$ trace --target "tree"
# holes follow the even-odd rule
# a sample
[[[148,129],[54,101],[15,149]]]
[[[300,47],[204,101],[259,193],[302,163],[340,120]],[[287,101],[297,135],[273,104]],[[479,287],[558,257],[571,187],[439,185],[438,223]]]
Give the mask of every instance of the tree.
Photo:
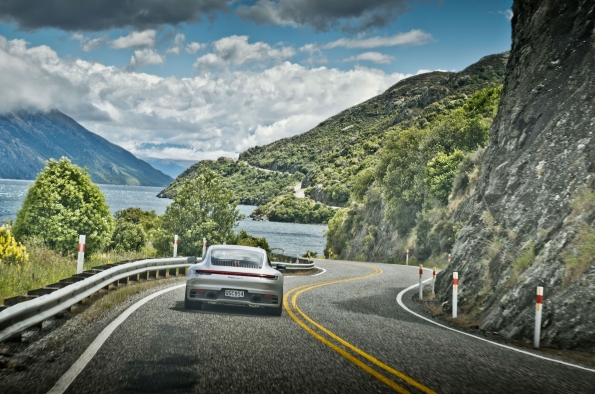
[[[69,159],[63,157],[58,161],[50,159],[28,191],[22,206],[18,213],[13,230],[15,238],[20,241],[26,237],[38,237],[50,247],[59,251],[64,255],[74,253],[77,249],[79,234],[86,234],[86,254],[91,254],[107,246],[111,238],[114,227],[110,212],[104,196],[97,185],[92,182],[87,171],[71,163]]]
[[[140,224],[136,224],[119,218],[116,222],[115,230],[113,234],[111,247],[119,251],[139,251],[147,244],[147,237],[145,232]]]
[[[428,162],[425,169],[425,181],[429,194],[437,198],[442,204],[447,205],[449,195],[452,189],[453,181],[457,172],[457,168],[459,164],[465,157],[464,153],[459,150],[455,150],[452,154],[448,155],[441,152]]]
[[[162,217],[162,227],[165,233],[159,235],[160,241],[164,235],[169,237],[171,244],[176,233],[179,237],[178,248],[178,255],[197,256],[202,255],[202,238],[207,238],[209,244],[218,244],[235,239],[234,228],[242,216],[236,208],[237,202],[230,203],[233,198],[233,193],[222,186],[220,177],[206,167],[200,166],[195,178],[185,180],[177,195],[173,200]],[[167,246],[167,242],[155,242],[154,245],[161,255],[168,254],[169,250],[161,250],[160,245]]]

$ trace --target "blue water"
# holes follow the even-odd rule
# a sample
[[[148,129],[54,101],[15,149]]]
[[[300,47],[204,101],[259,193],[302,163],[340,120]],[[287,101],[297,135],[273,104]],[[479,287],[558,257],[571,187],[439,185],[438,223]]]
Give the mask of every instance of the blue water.
[[[322,255],[325,243],[324,236],[328,226],[256,221],[247,218],[239,222],[236,231],[243,229],[254,236],[266,238],[270,246],[281,249],[286,255],[304,254],[306,250],[315,251]],[[106,198],[112,214],[116,211],[130,207],[138,207],[144,210],[155,210],[157,214],[163,214],[171,200],[157,198],[156,195],[163,189],[159,187],[151,187],[112,185],[99,185]],[[28,187],[34,182],[30,181],[0,179],[0,224],[5,220],[14,219],[26,195]],[[247,217],[257,207],[253,206],[239,205],[238,210]]]

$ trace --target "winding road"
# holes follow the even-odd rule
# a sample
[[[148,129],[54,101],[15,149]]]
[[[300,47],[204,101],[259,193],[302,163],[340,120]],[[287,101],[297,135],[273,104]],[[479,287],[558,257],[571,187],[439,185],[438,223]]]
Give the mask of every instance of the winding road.
[[[69,385],[57,392],[81,393],[344,393],[595,393],[595,372],[557,363],[505,348],[432,324],[403,309],[396,301],[397,294],[418,281],[418,268],[393,265],[318,260],[317,265],[327,270],[323,275],[286,277],[283,317],[265,316],[260,309],[207,305],[202,311],[185,311],[182,286],[149,299],[117,327]],[[403,295],[403,303],[413,309],[420,307],[411,299],[415,289]],[[426,272],[423,277],[429,280],[431,273]]]

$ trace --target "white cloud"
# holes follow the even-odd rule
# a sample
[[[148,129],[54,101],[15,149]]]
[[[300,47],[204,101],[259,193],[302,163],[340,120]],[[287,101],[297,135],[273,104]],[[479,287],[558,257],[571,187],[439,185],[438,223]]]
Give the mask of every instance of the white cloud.
[[[175,37],[170,46],[167,50],[166,53],[173,53],[171,54],[179,55],[183,47],[183,46],[185,39],[185,35],[181,33],[177,33]]]
[[[514,15],[512,10],[510,9],[509,9],[502,11],[498,11],[499,14],[504,15],[504,16],[507,20],[511,21],[513,16]]]
[[[186,52],[191,54],[195,54],[200,50],[206,47],[206,44],[204,44],[196,42],[192,42],[186,46]]]
[[[323,45],[322,48],[327,49],[342,47],[351,49],[362,48],[368,49],[371,48],[395,46],[417,46],[426,44],[434,40],[431,34],[418,29],[415,29],[408,32],[396,34],[392,36],[378,36],[366,38],[341,38],[335,41]]]
[[[370,61],[379,64],[390,64],[395,57],[383,54],[379,52],[364,52],[364,53],[344,59],[343,62],[364,61]]]
[[[264,42],[257,42],[253,44],[248,43],[248,36],[239,36],[233,35],[213,42],[213,52],[199,57],[195,63],[195,67],[202,69],[208,69],[218,67],[227,67],[231,65],[238,66],[253,62],[265,63],[271,61],[278,61],[289,58],[295,55],[295,50],[291,47],[285,47],[280,44],[274,47]]]
[[[266,69],[233,71],[219,74],[210,73],[190,78],[163,77],[71,58],[61,58],[47,46],[29,47],[25,41],[19,40],[8,41],[0,35],[0,85],[3,93],[0,97],[0,112],[4,113],[20,109],[59,109],[96,133],[142,157],[167,158],[179,160],[231,155],[254,145],[262,145],[279,139],[307,131],[325,119],[347,108],[375,96],[406,76],[398,73],[388,74],[375,68],[357,67],[348,71],[324,67],[310,68],[286,61],[275,64]]]
[[[80,48],[85,52],[87,52],[98,49],[105,42],[109,41],[109,37],[104,35],[104,36],[92,39],[89,38],[79,33],[75,33],[71,38],[80,41]]]
[[[124,49],[144,47],[153,47],[155,44],[156,30],[146,30],[141,32],[133,32],[129,35],[120,37],[116,39],[112,42],[111,47],[117,49]]]
[[[134,68],[138,68],[143,67],[149,65],[158,65],[163,64],[165,60],[165,56],[161,55],[156,51],[152,49],[143,49],[141,50],[135,50],[130,60],[130,67]]]

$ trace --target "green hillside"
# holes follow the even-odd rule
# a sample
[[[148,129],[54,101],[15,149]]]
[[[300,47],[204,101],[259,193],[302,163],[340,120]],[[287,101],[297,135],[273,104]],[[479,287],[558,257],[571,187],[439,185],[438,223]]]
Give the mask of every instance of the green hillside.
[[[158,196],[172,198],[183,179],[191,177],[199,166],[206,165],[224,178],[226,184],[243,204],[263,205],[257,212],[257,217],[265,217],[270,220],[321,223],[328,221],[329,210],[327,206],[344,207],[351,201],[361,201],[365,193],[378,176],[377,169],[380,163],[390,162],[386,155],[394,151],[387,147],[394,143],[395,136],[406,130],[417,138],[427,134],[426,130],[452,116],[463,116],[465,105],[471,100],[482,100],[473,96],[482,91],[489,97],[503,83],[508,53],[486,56],[461,72],[434,72],[413,76],[397,83],[382,94],[344,111],[324,121],[310,131],[293,137],[282,139],[265,146],[258,146],[241,153],[238,161],[220,158],[216,161],[204,161],[191,166]],[[311,201],[298,202],[293,196],[293,187],[300,181],[306,198],[324,204],[319,206]],[[425,152],[416,169],[424,172],[423,165],[434,156]],[[433,145],[433,153],[444,152],[451,154],[451,146],[439,147]],[[485,130],[485,124],[478,126],[482,134]],[[467,145],[474,145],[477,141],[469,141]],[[478,138],[482,141],[485,135],[481,134]]]
[[[159,193],[158,197],[165,198],[173,198],[182,184],[187,179],[192,179],[196,174],[199,168],[204,165],[222,177],[224,187],[233,191],[235,199],[239,200],[240,204],[251,205],[258,205],[265,204],[280,194],[293,191],[294,186],[302,180],[304,175],[298,172],[293,174],[271,171],[267,171],[251,167],[245,163],[222,157],[215,161],[205,160],[199,162],[191,166],[181,174],[165,189]]]
[[[502,85],[508,53],[486,56],[459,73],[449,72],[432,72],[411,77],[401,81],[382,94],[333,116],[306,133],[276,141],[268,145],[254,147],[240,154],[240,159],[256,167],[292,173],[298,171],[307,175],[303,183],[307,196],[332,206],[345,206],[354,187],[354,177],[364,170],[373,166],[376,160],[376,153],[385,143],[387,135],[398,128],[425,127],[434,119],[464,105],[470,96],[481,89]]]

